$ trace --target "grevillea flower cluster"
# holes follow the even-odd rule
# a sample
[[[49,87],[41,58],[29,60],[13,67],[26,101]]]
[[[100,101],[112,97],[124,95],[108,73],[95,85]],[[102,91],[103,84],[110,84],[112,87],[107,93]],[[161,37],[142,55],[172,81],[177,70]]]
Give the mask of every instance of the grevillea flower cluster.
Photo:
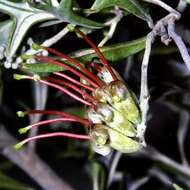
[[[55,115],[57,117],[53,119],[43,120],[20,129],[19,132],[24,133],[32,128],[56,122],[63,122],[67,121],[72,122],[78,122],[88,127],[88,134],[77,134],[62,132],[56,132],[37,135],[26,139],[15,145],[16,148],[20,148],[24,144],[30,141],[45,138],[59,136],[90,140],[95,151],[101,154],[106,155],[113,149],[126,153],[137,151],[142,147],[137,136],[137,132],[136,128],[141,120],[140,112],[135,95],[133,93],[127,86],[115,70],[110,65],[96,45],[82,32],[77,28],[72,29],[78,34],[92,47],[99,57],[99,61],[93,61],[89,63],[82,63],[75,59],[65,54],[48,47],[37,46],[44,50],[45,50],[59,58],[59,60],[49,56],[39,55],[31,55],[36,60],[42,62],[48,62],[62,67],[79,78],[79,80],[70,76],[64,72],[53,72],[51,76],[42,77],[38,75],[23,75],[15,74],[14,77],[19,80],[22,79],[35,80],[35,81],[52,87],[61,91],[83,104],[87,107],[87,118],[82,118],[78,116],[61,111],[53,110],[35,110],[19,111],[18,114],[21,118],[26,115],[33,114]],[[59,61],[63,59],[67,61]]]

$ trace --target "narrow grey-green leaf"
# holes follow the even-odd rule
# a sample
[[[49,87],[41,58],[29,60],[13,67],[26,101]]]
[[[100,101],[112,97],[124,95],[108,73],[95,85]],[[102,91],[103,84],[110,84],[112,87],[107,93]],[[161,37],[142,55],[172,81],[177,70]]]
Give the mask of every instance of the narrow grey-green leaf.
[[[149,23],[152,23],[152,20],[150,16],[144,9],[137,0],[96,0],[93,5],[92,4],[91,10],[95,11],[99,11],[106,8],[110,7],[117,6],[123,9],[146,21]]]
[[[134,54],[144,49],[145,47],[145,42],[146,38],[144,37],[131,41],[127,42],[123,42],[107,46],[100,48],[101,52],[104,54],[105,58],[109,61],[115,61],[120,60],[126,58],[130,55]],[[94,58],[98,57],[96,53],[92,49],[88,49],[88,50],[81,51],[77,51],[71,55],[79,59],[80,61],[85,62],[91,61]]]
[[[174,183],[173,186],[175,189],[176,190],[185,190],[183,188],[178,185]]]
[[[141,51],[145,48],[145,42],[146,38],[144,37],[128,42],[124,42],[100,48],[100,49],[108,61],[115,61],[126,58],[130,55],[137,53]],[[38,63],[34,64],[23,64],[23,69],[29,70],[33,72],[48,72],[61,71],[65,70],[64,68],[50,63]],[[91,49],[87,49],[85,50],[81,50],[73,53],[71,56],[74,57],[83,63],[85,63],[92,60],[92,59],[97,57],[97,54]]]
[[[72,7],[72,0],[62,0],[60,3],[60,5],[55,13],[60,19],[63,18],[65,19],[66,17],[67,22],[81,26],[87,27],[90,28],[100,28],[104,26],[103,24],[90,20],[84,17],[78,15],[73,12]]]
[[[62,71],[66,70],[62,67],[57,65],[55,65],[51,63],[43,62],[45,63],[38,62],[34,64],[30,64],[24,63],[22,65],[22,69],[28,70],[36,73],[43,72],[52,72],[58,71]]]

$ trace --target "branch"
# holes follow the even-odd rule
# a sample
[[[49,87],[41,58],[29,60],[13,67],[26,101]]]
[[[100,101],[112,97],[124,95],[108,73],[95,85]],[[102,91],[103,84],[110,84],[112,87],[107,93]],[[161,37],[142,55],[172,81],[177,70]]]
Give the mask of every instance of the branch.
[[[177,175],[182,175],[189,179],[190,179],[190,168],[179,163],[178,163],[174,160],[173,160],[170,158],[164,155],[155,149],[150,147],[146,147],[148,148],[141,150],[140,154],[142,154],[148,158],[153,160],[156,161],[160,162],[166,165],[165,169],[167,169],[174,172],[175,173],[179,174]]]
[[[174,20],[172,17],[168,22],[168,33],[169,35],[173,40],[176,44],[178,48],[185,63],[189,71],[190,71],[190,58],[187,48],[181,38],[175,31],[175,25]]]
[[[73,190],[69,185],[58,176],[51,169],[48,165],[41,160],[33,151],[28,151],[30,150],[25,147],[24,147],[20,150],[16,150],[12,148],[12,145],[17,143],[17,140],[10,135],[3,127],[0,127],[0,153],[14,163],[30,176],[33,179],[45,190]]]
[[[111,165],[109,171],[107,183],[107,184],[108,189],[113,181],[114,176],[115,177],[117,167],[119,162],[122,155],[122,153],[118,151],[117,151],[115,155],[114,156],[113,161],[112,159]]]
[[[151,32],[147,35],[145,51],[141,68],[141,83],[140,100],[140,106],[142,117],[142,119],[140,125],[138,125],[137,130],[137,136],[142,144],[145,145],[144,135],[146,128],[147,114],[149,106],[148,103],[149,97],[148,82],[147,78],[148,66],[150,55],[152,43],[154,39],[154,35],[153,32]]]
[[[180,18],[180,13],[179,13],[174,9],[165,3],[160,0],[143,0],[143,1],[151,3],[159,6],[171,13],[174,13],[179,15]]]
[[[112,21],[108,21],[110,22],[106,24],[110,25],[110,28],[108,32],[105,36],[101,41],[98,46],[98,47],[102,47],[108,40],[112,38],[113,35],[120,20],[122,19],[123,15],[121,10],[117,7],[116,6],[114,13],[115,11],[116,16],[112,19],[110,20]]]
[[[179,49],[181,49],[180,52],[183,53],[182,55],[186,61],[186,65],[189,66],[189,70],[190,68],[190,58],[187,51],[186,47],[184,47],[184,44],[180,37],[174,32],[174,21],[180,18],[180,14],[176,11],[175,12],[173,11],[158,21],[155,25],[152,30],[147,36],[146,42],[145,51],[141,68],[141,81],[140,102],[140,106],[142,117],[141,123],[137,126],[137,137],[139,138],[139,142],[144,146],[146,146],[144,135],[146,129],[146,125],[148,108],[149,93],[148,88],[148,84],[147,75],[149,59],[151,51],[151,47],[154,39],[156,36],[160,36],[161,40],[164,44],[168,45],[171,40],[171,36],[172,37],[178,46]],[[168,31],[167,32],[166,27],[168,27]],[[168,32],[170,29],[170,33]]]
[[[176,9],[181,12],[183,12],[187,6],[187,1],[185,0],[179,0],[179,1],[178,5]]]
[[[188,161],[186,157],[184,145],[185,144],[185,140],[188,130],[189,126],[190,116],[188,111],[184,109],[182,109],[181,111],[180,109],[179,118],[179,125],[177,134],[177,138],[178,142],[179,150],[182,162],[183,165],[189,167]],[[185,104],[189,105],[189,94],[184,94],[182,103]]]
[[[48,88],[47,85],[40,84],[40,83],[33,82],[33,91],[34,103],[35,109],[41,109],[41,110],[45,109],[47,98],[47,92]],[[33,123],[39,122],[42,116],[43,115],[36,114],[35,115],[31,115],[29,116],[30,120],[30,124]],[[37,135],[38,131],[39,128],[32,128],[29,133],[29,137],[31,137]],[[36,141],[32,141],[28,143],[30,150],[32,150],[34,151],[36,143]]]
[[[49,39],[46,40],[40,45],[44,46],[49,47],[56,43],[64,37],[69,31],[68,27],[64,27],[61,31]]]

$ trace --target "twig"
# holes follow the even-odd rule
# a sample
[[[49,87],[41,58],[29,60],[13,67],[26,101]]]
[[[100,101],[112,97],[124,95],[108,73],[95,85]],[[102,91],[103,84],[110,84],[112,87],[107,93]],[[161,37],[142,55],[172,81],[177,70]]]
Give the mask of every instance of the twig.
[[[183,110],[180,111],[179,120],[179,126],[177,134],[178,142],[179,149],[182,162],[182,163],[184,166],[188,166],[189,168],[189,166],[186,156],[184,148],[184,143],[187,132],[189,126],[190,116],[188,111],[183,109]],[[185,94],[183,98],[183,99],[182,103],[187,104],[189,101],[189,95]]]
[[[172,184],[170,177],[164,172],[159,168],[155,166],[154,166],[148,171],[150,172],[148,172],[151,177],[155,177],[156,178],[161,182],[165,184],[167,186],[171,186]]]
[[[98,173],[96,176],[95,174],[92,178],[93,186],[93,190],[99,190],[98,176]]]
[[[185,0],[179,0],[179,1],[178,5],[176,9],[181,12],[183,12],[187,6],[187,1]]]
[[[58,33],[49,39],[45,41],[40,45],[44,46],[49,47],[56,43],[61,39],[64,37],[62,36],[64,36],[69,32],[68,27],[63,28],[59,33]]]
[[[10,160],[14,163],[30,176],[33,179],[45,190],[74,190],[70,186],[52,171],[47,164],[42,161],[35,153],[30,151],[25,147],[18,151],[19,150],[13,150],[12,145],[17,143],[17,140],[12,137],[3,127],[0,127],[0,153]]]
[[[148,182],[148,181],[150,177],[148,176],[144,176],[146,177],[143,177],[139,179],[135,180],[132,182],[131,183],[128,189],[129,190],[137,190],[143,185],[147,182]]]
[[[102,47],[109,39],[111,39],[114,33],[117,26],[117,25],[123,16],[122,11],[117,7],[116,6],[115,14],[116,14],[115,18],[112,19],[110,24],[110,28],[108,33],[101,41],[98,46],[98,47]]]
[[[190,72],[190,58],[187,48],[181,38],[175,31],[175,27],[174,18],[171,18],[168,22],[168,31],[169,37],[171,37],[176,44],[180,52],[185,64],[186,64],[187,67]]]
[[[160,0],[142,0],[156,5],[157,5],[161,7],[171,13],[179,14],[180,15],[177,11],[165,3]]]
[[[150,147],[149,148],[147,147],[146,149],[140,150],[142,151],[138,153],[142,153],[145,156],[152,160],[160,162],[168,166],[168,170],[169,169],[175,170],[174,171],[174,172],[180,175],[181,173],[184,177],[185,175],[189,180],[190,178],[190,168],[186,166],[181,165],[183,164],[178,163],[175,161],[164,155],[155,149]],[[167,167],[165,167],[166,168],[167,170]]]
[[[122,153],[117,151],[115,155],[114,156],[113,160],[111,164],[111,167],[109,171],[107,183],[107,187],[109,188],[109,186],[110,186],[115,175],[116,169],[120,159],[122,155]]]
[[[180,18],[180,12],[179,14],[176,10],[174,13],[174,11],[172,12],[164,17],[165,18],[160,19],[153,28],[151,32],[147,35],[145,50],[145,51],[141,68],[141,82],[140,101],[140,106],[142,117],[141,123],[137,126],[137,137],[138,137],[141,144],[145,146],[146,146],[144,135],[146,129],[146,125],[148,108],[149,93],[148,88],[148,83],[147,76],[148,66],[151,49],[152,44],[154,39],[156,36],[160,36],[161,37],[161,41],[167,45],[168,45],[171,40],[170,37],[170,35],[166,29],[167,25],[169,28],[169,23],[170,25],[172,20],[174,23],[174,21]],[[182,55],[186,57],[188,56]]]
[[[152,43],[154,39],[154,35],[153,32],[151,32],[147,35],[145,51],[141,68],[141,83],[140,100],[140,106],[142,117],[141,123],[138,125],[137,130],[137,136],[142,144],[145,145],[146,145],[144,138],[144,134],[146,129],[146,125],[148,108],[149,93],[148,88],[148,82],[147,78],[148,66],[151,49]]]
[[[48,88],[47,85],[43,85],[39,83],[34,82],[33,84],[34,98],[35,109],[39,109],[43,110],[45,107],[47,99],[47,92]],[[41,117],[41,115],[35,114],[36,115],[31,115],[29,116],[30,120],[30,123],[35,123],[39,121],[40,121]],[[29,133],[29,137],[34,136],[38,133],[38,129],[40,128],[32,128]],[[36,143],[36,141],[30,141],[28,145],[31,151],[34,151]]]

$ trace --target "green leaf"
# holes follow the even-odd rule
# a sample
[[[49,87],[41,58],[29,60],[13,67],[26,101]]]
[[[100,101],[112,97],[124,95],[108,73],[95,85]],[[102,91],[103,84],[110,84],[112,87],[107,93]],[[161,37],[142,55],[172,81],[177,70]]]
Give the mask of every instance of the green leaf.
[[[189,3],[190,5],[190,0],[186,0],[188,4]]]
[[[183,188],[176,184],[173,184],[173,186],[175,189],[176,190],[185,190]]]
[[[105,46],[101,48],[100,49],[108,61],[115,61],[126,58],[131,55],[132,55],[141,51],[145,48],[145,42],[146,38],[144,37],[128,42],[124,42],[108,46]],[[44,63],[28,64],[24,63],[26,64],[23,64],[23,69],[29,70],[33,72],[46,72],[63,71],[64,69],[65,68],[49,63]],[[85,50],[81,50],[73,53],[71,56],[74,57],[80,61],[84,63],[92,60],[92,59],[97,57],[97,54],[91,49],[87,49]]]
[[[18,181],[11,178],[5,175],[4,173],[0,172],[0,189],[13,190],[33,190],[33,188],[31,188]]]
[[[103,27],[104,25],[100,23],[90,20],[84,17],[78,15],[73,12],[72,7],[72,2],[74,1],[70,0],[62,0],[60,3],[60,5],[56,11],[55,12],[56,16],[61,19],[62,19],[62,18],[68,22],[70,22],[70,23],[86,27],[91,28],[98,28],[96,29]]]
[[[74,106],[76,107],[72,107],[66,108],[64,110],[65,112],[70,113],[74,115],[76,115],[83,118],[86,116],[86,108],[84,107],[78,106]]]
[[[6,171],[12,167],[13,165],[14,164],[10,161],[6,160],[7,161],[1,161],[0,166],[0,171]]]
[[[143,7],[140,4],[137,0],[96,0],[93,5],[92,4],[91,10],[99,12],[97,11],[99,11],[106,8],[110,7],[117,6],[121,8],[126,10],[126,11],[131,13],[136,16],[148,22],[148,23],[152,23],[152,20],[149,14],[147,14]]]
[[[129,56],[139,52],[140,51],[141,51],[145,48],[145,44],[146,38],[144,37],[131,41],[127,42],[123,42],[107,46],[100,48],[101,52],[104,54],[105,58],[109,61],[117,61],[128,57]],[[97,54],[93,52],[95,51],[90,49],[89,50],[79,51],[81,52],[77,51],[76,53],[73,53],[73,56],[78,58],[80,61],[84,62],[91,61],[92,59],[97,57]],[[87,54],[84,53],[86,52]]]
[[[41,72],[50,72],[61,71],[65,70],[65,69],[57,65],[51,64],[53,63],[42,63],[38,62],[40,63],[31,64],[23,63],[22,66],[23,69],[31,71],[36,73]]]
[[[6,0],[1,0],[0,3],[0,12],[2,12],[11,16],[11,20],[1,23],[2,28],[0,29],[8,32],[2,36],[1,42],[3,40],[5,45],[6,43],[6,55],[7,59],[11,59],[12,58],[19,47],[24,37],[30,28],[35,24],[40,22],[55,19],[57,18],[54,15],[43,10],[36,9],[36,8],[31,6],[26,0],[21,2],[17,2],[17,3]]]
[[[99,187],[97,188],[100,190],[101,190],[105,189],[106,177],[105,168],[98,162],[92,161],[91,168],[92,166],[91,172],[92,170],[92,176],[95,181],[96,179]]]

